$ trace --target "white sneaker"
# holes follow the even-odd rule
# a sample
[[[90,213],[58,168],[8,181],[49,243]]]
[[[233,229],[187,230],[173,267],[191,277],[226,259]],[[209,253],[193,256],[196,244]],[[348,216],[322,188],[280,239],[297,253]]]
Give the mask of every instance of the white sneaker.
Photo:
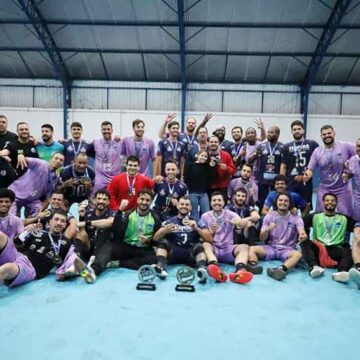
[[[75,257],[74,263],[75,269],[80,276],[83,277],[86,282],[90,284],[94,283],[96,279],[96,275],[94,271],[91,266],[86,265],[78,256],[76,259]]]
[[[315,265],[311,270],[310,273],[309,273],[312,278],[317,278],[323,275],[325,271],[325,269],[319,266]]]
[[[338,282],[345,283],[347,283],[349,281],[350,275],[349,277],[349,272],[343,271],[342,271],[332,274],[332,279]]]
[[[359,290],[360,288],[360,271],[355,268],[351,268],[349,271],[349,276],[351,281],[354,282],[357,286]]]
[[[154,269],[156,273],[156,275],[159,279],[164,280],[167,278],[168,274],[168,272],[156,264],[153,264],[152,266]]]

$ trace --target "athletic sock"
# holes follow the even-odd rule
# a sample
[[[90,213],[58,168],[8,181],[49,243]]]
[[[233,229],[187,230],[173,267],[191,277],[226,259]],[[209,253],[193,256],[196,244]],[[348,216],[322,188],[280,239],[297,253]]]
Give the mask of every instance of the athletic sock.
[[[236,272],[241,270],[245,269],[245,264],[241,262],[237,264],[236,265]]]
[[[160,268],[161,266],[161,269],[165,270],[166,269],[166,265],[167,261],[166,257],[159,255],[161,256],[157,256],[157,264]]]
[[[210,260],[209,265],[219,265],[217,261],[215,260],[211,261]]]
[[[354,264],[354,268],[359,271],[360,271],[360,262]]]
[[[248,263],[250,264],[248,265],[255,266],[257,265],[257,262],[255,261],[249,261]]]
[[[279,268],[286,272],[288,271],[288,269],[285,265],[281,265]]]
[[[199,260],[196,264],[197,268],[205,268],[206,266],[206,260]]]

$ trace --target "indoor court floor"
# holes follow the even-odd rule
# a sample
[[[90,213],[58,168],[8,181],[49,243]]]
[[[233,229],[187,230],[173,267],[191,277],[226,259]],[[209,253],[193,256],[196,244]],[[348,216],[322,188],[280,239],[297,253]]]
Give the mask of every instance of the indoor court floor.
[[[93,285],[88,285],[80,277],[67,282],[56,282],[54,274],[12,290],[0,285],[0,360],[53,360],[74,359],[78,360],[147,359],[169,359],[224,360],[228,359],[313,360],[359,359],[359,338],[357,325],[360,321],[360,292],[353,284],[343,285],[330,280],[333,270],[327,270],[323,278],[311,279],[305,270],[297,269],[291,272],[284,281],[278,282],[266,276],[266,267],[275,266],[276,262],[265,262],[263,275],[255,275],[253,281],[246,285],[229,283],[219,284],[210,279],[206,285],[196,284],[196,293],[180,293],[175,291],[177,267],[169,267],[169,278],[164,281],[156,280],[157,291],[136,291],[137,273],[126,269],[109,269],[104,272]],[[225,266],[227,273],[232,271],[232,266]]]

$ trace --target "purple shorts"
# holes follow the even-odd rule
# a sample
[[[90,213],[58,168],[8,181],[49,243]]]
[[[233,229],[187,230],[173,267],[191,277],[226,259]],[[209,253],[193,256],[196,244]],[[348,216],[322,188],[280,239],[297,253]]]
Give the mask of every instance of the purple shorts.
[[[34,280],[36,276],[36,272],[32,264],[28,258],[23,254],[18,252],[15,247],[13,243],[8,239],[7,243],[5,247],[2,251],[0,255],[0,265],[3,265],[7,263],[14,263],[19,267],[19,272],[17,276],[13,279],[4,283],[10,287],[14,287],[21,284]]]
[[[284,262],[288,258],[290,253],[291,253],[297,250],[290,247],[286,247],[286,246],[280,248],[276,248],[272,246],[268,245],[262,245],[263,248],[266,253],[266,258],[264,259],[268,261],[273,260],[280,260]]]
[[[42,203],[40,200],[36,200],[29,202],[19,200],[15,200],[10,209],[10,214],[14,215],[18,215],[18,212],[19,214],[21,208],[24,207],[25,209],[25,213],[26,217],[32,217],[36,215],[40,212],[42,207]]]
[[[213,250],[218,262],[224,263],[228,263],[233,264],[235,259],[233,252],[237,245],[230,245],[225,248],[218,248],[214,246],[213,245]]]

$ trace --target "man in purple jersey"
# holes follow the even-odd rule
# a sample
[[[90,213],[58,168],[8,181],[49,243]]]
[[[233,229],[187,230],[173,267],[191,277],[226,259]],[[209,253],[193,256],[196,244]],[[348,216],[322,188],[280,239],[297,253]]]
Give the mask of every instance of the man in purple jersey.
[[[200,228],[208,231],[211,236],[202,237],[204,241],[203,245],[208,261],[208,271],[209,275],[219,282],[226,282],[229,276],[219,266],[218,262],[222,262],[235,264],[236,270],[229,275],[231,281],[236,283],[245,284],[252,280],[253,276],[251,272],[247,271],[246,266],[248,259],[249,246],[245,244],[234,245],[234,241],[233,236],[234,226],[241,227],[245,227],[248,222],[247,219],[242,219],[235,213],[224,208],[225,202],[222,193],[214,191],[211,195],[211,211],[204,213],[201,217],[199,224]]]
[[[0,231],[8,237],[9,241],[13,242],[14,238],[24,230],[24,226],[22,221],[17,216],[9,214],[10,209],[12,204],[15,200],[15,195],[13,191],[4,188],[0,188]]]
[[[268,245],[250,247],[249,258],[249,263],[253,265],[257,264],[258,259],[267,260],[282,260],[283,264],[277,268],[267,268],[267,274],[276,280],[282,280],[287,276],[287,271],[294,267],[302,259],[302,254],[296,250],[296,245],[298,241],[305,241],[307,237],[304,227],[303,221],[298,215],[294,215],[289,211],[292,206],[290,194],[282,193],[277,196],[275,204],[276,204],[275,211],[271,212],[264,217],[263,224],[260,233],[260,240],[264,241],[268,239]]]
[[[101,132],[103,137],[99,139],[94,140],[92,146],[93,149],[91,150],[95,155],[95,183],[93,193],[100,189],[107,187],[110,182],[112,177],[119,174],[121,171],[121,142],[115,140],[112,136],[113,132],[113,128],[112,123],[108,121],[104,121],[101,125]]]
[[[13,191],[16,195],[16,199],[11,208],[10,213],[14,214],[19,213],[23,206],[25,209],[25,217],[36,215],[41,210],[42,206],[42,198],[49,198],[51,193],[57,184],[58,180],[58,176],[56,170],[62,167],[64,160],[64,155],[61,153],[54,153],[50,161],[50,164],[42,160],[34,158],[26,158],[26,161],[28,170],[19,178],[9,186],[9,189]]]
[[[349,160],[354,154],[354,146],[349,143],[335,141],[335,133],[333,127],[330,125],[324,125],[320,131],[322,140],[324,145],[316,148],[312,154],[308,167],[303,176],[303,181],[307,182],[312,178],[314,170],[319,167],[320,171],[320,181],[317,199],[316,211],[320,212],[324,210],[323,205],[322,198],[325,193],[332,193],[336,195],[338,200],[337,211],[343,214],[352,217],[352,197],[350,185],[343,181],[342,174],[345,162]]]
[[[231,181],[228,190],[228,197],[231,203],[236,190],[240,188],[244,188],[247,192],[247,196],[246,203],[254,207],[258,199],[258,187],[256,183],[252,178],[252,168],[248,163],[244,163],[241,168],[240,177]]]
[[[67,166],[71,164],[76,156],[80,153],[84,153],[85,154],[90,155],[91,146],[86,140],[80,139],[83,131],[82,124],[78,122],[73,122],[70,126],[70,130],[72,138],[67,140],[63,141],[64,149],[64,153],[65,157],[64,166]]]
[[[144,121],[140,119],[137,119],[132,122],[132,127],[134,132],[134,136],[124,137],[121,142],[121,154],[124,158],[123,159],[123,163],[126,163],[126,158],[131,155],[135,155],[140,161],[140,168],[139,173],[149,176],[154,172],[150,168],[151,163],[153,163],[156,155],[155,146],[153,140],[144,137],[144,133],[145,125]]]

